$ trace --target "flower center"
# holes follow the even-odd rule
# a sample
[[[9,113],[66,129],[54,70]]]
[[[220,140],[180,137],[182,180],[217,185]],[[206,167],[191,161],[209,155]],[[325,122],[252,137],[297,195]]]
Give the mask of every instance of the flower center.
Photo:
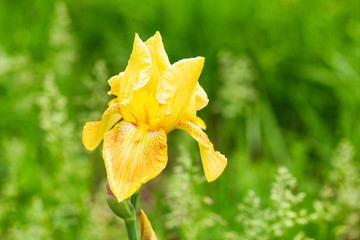
[[[150,127],[146,124],[140,123],[137,124],[137,129],[134,135],[134,141],[136,142],[140,141],[147,132],[149,128]]]

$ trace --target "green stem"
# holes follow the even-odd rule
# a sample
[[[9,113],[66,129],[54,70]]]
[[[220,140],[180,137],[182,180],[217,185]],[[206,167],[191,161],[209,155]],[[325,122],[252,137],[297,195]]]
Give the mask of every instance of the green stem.
[[[130,199],[131,202],[136,212],[137,206],[137,200],[139,195],[140,189],[139,187],[139,190],[132,195]]]
[[[126,221],[125,219],[126,231],[127,229],[128,239],[131,240],[139,240],[138,235],[136,227],[136,219],[127,219]]]

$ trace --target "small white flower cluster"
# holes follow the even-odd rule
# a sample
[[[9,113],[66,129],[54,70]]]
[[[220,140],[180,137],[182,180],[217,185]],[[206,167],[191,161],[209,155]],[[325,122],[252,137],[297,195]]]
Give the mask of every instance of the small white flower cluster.
[[[332,165],[333,167],[329,174],[328,182],[321,191],[319,200],[314,201],[314,207],[320,218],[324,221],[335,224],[336,228],[331,229],[339,239],[360,239],[360,169],[359,165],[352,159],[355,153],[354,148],[350,142],[346,140],[340,141],[340,143],[332,160]]]
[[[318,236],[322,239],[329,235],[325,231],[332,231],[331,235],[335,235],[339,239],[360,239],[360,169],[358,164],[352,160],[354,155],[354,148],[349,141],[343,139],[340,143],[332,160],[333,169],[329,172],[328,182],[320,192],[320,198],[313,202],[314,209],[314,213],[308,213],[306,209],[301,209],[297,206],[303,202],[306,193],[294,193],[297,183],[296,179],[289,173],[288,169],[284,167],[280,167],[277,175],[271,189],[270,204],[266,207],[261,206],[260,198],[256,196],[255,191],[249,191],[243,202],[238,207],[240,212],[236,220],[241,226],[238,232],[230,232],[226,234],[224,239],[232,240],[233,239],[287,239],[302,240],[309,239],[304,232],[303,226],[310,222],[321,225],[324,231]]]
[[[75,41],[71,33],[71,19],[68,13],[67,7],[64,2],[57,2],[55,6],[54,19],[53,17],[52,27],[50,30],[49,40],[49,44],[53,55],[51,59],[52,63],[57,74],[64,75],[68,75],[73,68],[76,57],[75,45]]]
[[[80,105],[90,110],[85,111],[79,115],[81,120],[81,122],[85,122],[89,120],[89,119],[93,120],[100,119],[103,113],[102,109],[104,108],[111,97],[106,98],[106,94],[103,94],[107,91],[111,89],[104,79],[109,79],[109,75],[107,66],[105,61],[100,59],[95,62],[93,69],[92,74],[84,78],[83,83],[85,87],[89,93],[89,97],[84,101],[83,96],[75,97],[75,103]]]
[[[229,52],[226,51],[219,54],[219,78],[223,83],[218,92],[218,96],[219,102],[216,103],[217,110],[226,118],[233,118],[237,116],[246,114],[246,108],[257,99],[257,92],[254,85],[256,77],[252,62],[248,57],[236,57]]]
[[[61,95],[58,88],[55,83],[54,75],[50,72],[45,78],[44,83],[44,87],[43,92],[38,99],[38,103],[40,107],[40,114],[39,118],[41,127],[46,133],[45,138],[47,143],[47,147],[56,155],[71,155],[73,150],[74,150],[73,145],[76,141],[73,136],[74,136],[74,125],[70,122],[68,118],[67,107],[67,100],[65,96]]]
[[[289,173],[288,169],[284,167],[280,167],[274,183],[272,184],[270,200],[271,200],[271,204],[267,208],[262,208],[260,198],[256,196],[255,191],[249,191],[243,202],[238,206],[239,214],[236,218],[236,221],[240,224],[242,231],[239,235],[239,239],[279,239],[288,236],[288,231],[297,226],[305,225],[310,221],[316,219],[316,214],[309,214],[306,209],[298,209],[297,205],[301,203],[305,197],[305,193],[293,193],[297,185],[296,179]],[[293,239],[308,239],[301,231]]]

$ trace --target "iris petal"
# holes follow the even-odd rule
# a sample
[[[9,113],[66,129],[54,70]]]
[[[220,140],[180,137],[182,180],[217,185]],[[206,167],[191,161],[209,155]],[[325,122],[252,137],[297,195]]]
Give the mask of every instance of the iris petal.
[[[156,32],[155,35],[148,39],[145,43],[145,44],[148,48],[151,56],[151,63],[152,61],[151,70],[151,83],[149,87],[154,88],[155,92],[160,76],[164,73],[165,69],[171,66],[163,44],[161,36],[159,32]]]
[[[121,82],[123,78],[124,72],[119,73],[119,74],[112,77],[108,80],[109,86],[110,84],[111,89],[108,93],[108,95],[114,95],[118,96],[119,94],[120,86],[120,82]]]
[[[133,195],[140,187],[143,184],[155,177],[166,167],[167,161],[167,150],[166,135],[165,131],[161,129],[156,131],[143,131],[143,128],[138,128],[133,124],[126,121],[123,121],[119,123],[111,130],[105,134],[103,148],[103,156],[105,163],[109,184],[112,191],[117,198],[119,202]]]
[[[84,127],[83,131],[82,140],[85,147],[89,150],[94,150],[100,143],[104,136],[105,132],[109,130],[113,125],[121,119],[120,109],[118,104],[114,104],[110,106],[109,106],[105,112],[104,112],[100,121],[87,122]]]
[[[205,92],[198,82],[197,83],[195,87],[189,103],[187,108],[184,114],[180,119],[185,119],[191,122],[196,122],[200,119],[196,116],[196,111],[201,109],[207,105],[208,101],[209,101]],[[205,125],[201,119],[200,120],[203,129],[206,129]]]
[[[111,99],[108,103],[108,106],[110,106],[114,104],[117,104],[118,102],[119,97],[118,99],[118,97],[116,98]]]
[[[191,122],[178,122],[176,126],[177,129],[181,129],[187,132],[198,142],[205,176],[208,182],[216,180],[222,173],[227,165],[227,161],[226,157],[219,152],[214,150],[213,144],[209,140],[207,135],[202,131],[201,127]]]
[[[144,42],[143,42],[136,33],[133,46],[133,50],[123,76],[123,81],[120,81],[119,90],[120,104],[130,104],[132,99],[133,91],[139,89],[147,84],[150,79],[151,63],[151,59],[149,51]],[[126,116],[123,117],[126,119]]]
[[[197,83],[195,89],[195,94],[194,92],[195,97],[195,101],[196,109],[197,111],[202,109],[203,108],[208,105],[209,100],[206,93],[202,87],[201,87],[199,83]]]
[[[177,62],[166,69],[160,79],[156,96],[157,101],[162,104],[159,113],[162,117],[161,125],[165,130],[166,132],[170,132],[174,128],[175,124],[179,121],[180,117],[184,115],[191,99],[197,82],[202,70],[204,63],[204,57],[196,57],[198,58],[184,59]]]

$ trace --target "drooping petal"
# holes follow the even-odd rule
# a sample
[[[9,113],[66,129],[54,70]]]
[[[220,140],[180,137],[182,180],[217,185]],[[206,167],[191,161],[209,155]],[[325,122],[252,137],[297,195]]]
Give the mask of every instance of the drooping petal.
[[[165,50],[164,47],[160,33],[157,31],[154,36],[148,39],[145,43],[149,50],[151,57],[151,63],[152,61],[151,70],[151,88],[155,88],[154,89],[156,93],[156,87],[158,84],[159,79],[167,67],[171,66],[171,65]]]
[[[149,51],[144,42],[139,38],[138,34],[136,34],[133,46],[133,50],[130,57],[129,61],[124,73],[122,82],[120,80],[119,90],[120,104],[130,104],[133,96],[133,91],[137,90],[146,85],[150,79],[151,69],[151,59]],[[126,119],[126,116],[123,117]]]
[[[171,131],[180,118],[185,112],[189,104],[197,82],[202,70],[204,63],[204,57],[196,57],[198,58],[184,59],[177,62],[166,69],[160,79],[156,96],[157,101],[162,105],[159,114],[164,116],[161,122],[161,125],[165,130],[167,132]]]
[[[119,202],[133,195],[140,187],[140,186],[156,176],[166,167],[167,161],[167,151],[166,134],[164,130],[160,129],[156,131],[149,131],[142,127],[138,128],[133,124],[126,121],[123,121],[119,123],[111,130],[105,134],[103,148],[103,156],[105,163],[109,184],[113,193],[117,198]]]
[[[140,209],[140,230],[141,240],[157,240],[157,238],[154,232],[150,222],[146,215],[142,209]]]
[[[100,121],[87,122],[84,127],[83,130],[82,140],[85,147],[89,150],[94,150],[99,144],[103,138],[105,133],[117,122],[121,119],[120,109],[118,104],[112,104],[112,105],[108,107],[106,111],[104,112]]]
[[[124,72],[119,73],[119,74],[112,77],[108,80],[108,84],[110,85],[111,89],[108,93],[108,95],[114,95],[119,96],[120,84],[123,78]]]
[[[176,128],[184,130],[190,134],[199,144],[200,151],[203,167],[207,181],[210,182],[216,180],[222,173],[227,165],[227,161],[226,157],[219,152],[214,150],[213,144],[209,140],[207,135],[203,132],[201,128],[195,124],[190,122],[181,122],[181,121],[177,123]]]

